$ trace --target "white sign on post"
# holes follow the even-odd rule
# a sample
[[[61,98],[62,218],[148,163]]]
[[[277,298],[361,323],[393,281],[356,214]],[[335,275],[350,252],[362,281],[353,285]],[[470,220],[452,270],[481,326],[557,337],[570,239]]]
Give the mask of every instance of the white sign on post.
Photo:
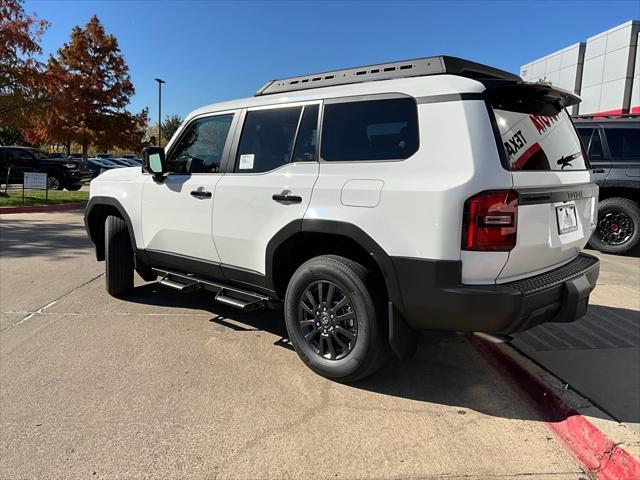
[[[32,189],[47,190],[47,173],[35,172],[24,172],[23,187],[25,189]]]
[[[45,190],[45,202],[48,202],[48,190],[47,173],[35,172],[24,172],[23,175],[22,198],[24,205],[25,197],[25,189],[34,189]]]

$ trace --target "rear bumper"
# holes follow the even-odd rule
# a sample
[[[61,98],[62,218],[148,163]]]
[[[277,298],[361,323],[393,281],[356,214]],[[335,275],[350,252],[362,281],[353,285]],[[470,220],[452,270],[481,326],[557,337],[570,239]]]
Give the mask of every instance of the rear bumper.
[[[428,329],[505,334],[521,331],[546,322],[571,322],[583,316],[586,312],[590,293],[595,288],[599,272],[599,260],[591,255],[579,254],[575,259],[563,266],[548,272],[521,280],[501,285],[462,285],[460,281],[460,262],[430,261],[395,257],[393,260],[402,294],[403,306],[399,308],[408,325],[415,329],[422,330]]]

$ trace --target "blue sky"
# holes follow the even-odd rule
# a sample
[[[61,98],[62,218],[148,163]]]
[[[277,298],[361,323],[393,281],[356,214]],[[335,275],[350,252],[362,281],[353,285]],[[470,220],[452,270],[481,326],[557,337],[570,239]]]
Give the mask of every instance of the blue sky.
[[[129,67],[136,92],[130,108],[136,112],[147,106],[153,122],[157,120],[157,85],[153,78],[160,77],[168,82],[163,87],[163,116],[176,113],[183,117],[197,107],[218,101],[252,95],[263,83],[274,78],[374,63],[442,54],[459,56],[518,73],[520,65],[591,36],[628,20],[640,18],[639,1],[451,1],[299,2],[236,1],[86,1],[30,0],[25,3],[26,12],[35,12],[52,24],[41,41],[45,54],[52,53],[68,40],[72,26],[83,25],[95,13],[108,31],[116,36]]]

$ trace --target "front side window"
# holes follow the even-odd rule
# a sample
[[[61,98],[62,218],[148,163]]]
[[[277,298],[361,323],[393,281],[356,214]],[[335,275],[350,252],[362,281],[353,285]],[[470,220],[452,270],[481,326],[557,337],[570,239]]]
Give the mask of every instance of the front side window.
[[[235,171],[241,173],[256,173],[269,171],[291,162],[296,132],[303,107],[287,107],[274,109],[249,111],[246,117],[237,154]]]
[[[321,149],[321,157],[327,161],[365,161],[406,159],[415,153],[419,147],[417,109],[415,100],[410,98],[398,98],[396,99],[372,100],[327,104],[324,108]]]
[[[182,174],[203,173],[216,173],[220,171],[220,165],[225,145],[233,118],[233,113],[211,117],[201,118],[191,123],[181,137],[167,160],[168,170],[172,173]]]
[[[625,160],[640,159],[640,128],[607,128],[605,132],[606,137],[612,159]]]
[[[603,160],[604,156],[600,134],[598,130],[594,128],[579,128],[578,131],[584,148],[587,153],[589,159],[596,161]]]

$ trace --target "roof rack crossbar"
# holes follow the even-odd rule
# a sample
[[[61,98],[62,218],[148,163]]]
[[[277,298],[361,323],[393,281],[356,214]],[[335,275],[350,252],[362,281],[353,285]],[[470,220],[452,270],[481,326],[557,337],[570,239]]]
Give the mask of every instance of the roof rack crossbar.
[[[444,74],[453,74],[477,79],[494,80],[503,80],[519,83],[523,81],[520,77],[511,73],[459,58],[446,56],[436,56],[410,60],[364,66],[275,80],[268,82],[256,92],[254,96],[258,96],[323,87],[389,79]]]

